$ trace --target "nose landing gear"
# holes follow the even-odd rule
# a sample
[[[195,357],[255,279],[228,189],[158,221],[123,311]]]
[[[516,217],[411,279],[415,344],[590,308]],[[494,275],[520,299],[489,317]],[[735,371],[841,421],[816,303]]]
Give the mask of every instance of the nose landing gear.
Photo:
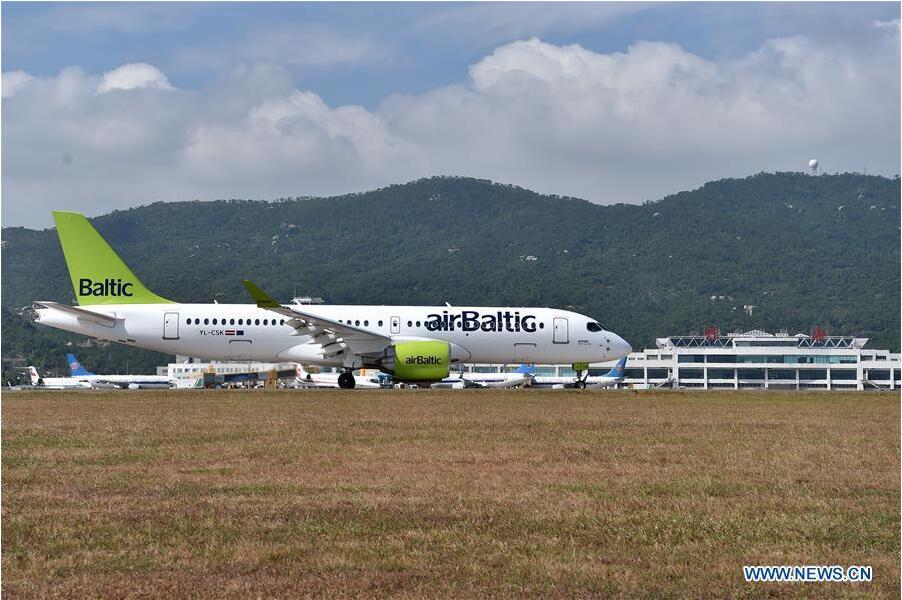
[[[576,380],[573,385],[574,388],[579,389],[585,389],[587,385],[587,379],[589,375],[589,363],[574,363],[572,366],[577,375]]]

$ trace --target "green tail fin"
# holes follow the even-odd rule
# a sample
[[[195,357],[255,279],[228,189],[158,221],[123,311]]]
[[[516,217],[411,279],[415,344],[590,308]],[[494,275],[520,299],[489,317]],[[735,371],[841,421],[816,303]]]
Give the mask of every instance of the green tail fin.
[[[79,305],[171,303],[171,301],[154,294],[142,283],[82,214],[73,212],[54,211],[53,216],[73,286]]]

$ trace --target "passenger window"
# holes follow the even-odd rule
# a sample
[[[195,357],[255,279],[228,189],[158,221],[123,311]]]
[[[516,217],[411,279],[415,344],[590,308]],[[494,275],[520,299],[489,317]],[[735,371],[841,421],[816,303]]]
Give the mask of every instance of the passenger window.
[[[542,329],[544,329],[544,323],[542,322],[539,323],[539,328]]]
[[[421,322],[420,321],[416,321],[416,326],[419,328],[421,326]]]
[[[378,326],[381,327],[383,326],[383,321],[381,320],[378,321]]]
[[[355,326],[359,326],[360,325],[360,321],[358,320],[355,321]]]
[[[408,321],[407,324],[408,327],[412,327],[412,321]]]
[[[268,319],[264,319],[263,321],[263,325],[268,325]]]
[[[212,319],[212,325],[217,325],[217,319],[216,318]]]
[[[368,320],[364,320],[364,326],[368,326],[369,323]]]
[[[210,319],[206,318],[204,320],[204,325],[208,325],[209,324],[209,320]]]
[[[283,319],[281,320],[280,321],[280,325],[284,325],[285,324],[285,320]]]
[[[238,325],[243,325],[243,319],[238,319]]]

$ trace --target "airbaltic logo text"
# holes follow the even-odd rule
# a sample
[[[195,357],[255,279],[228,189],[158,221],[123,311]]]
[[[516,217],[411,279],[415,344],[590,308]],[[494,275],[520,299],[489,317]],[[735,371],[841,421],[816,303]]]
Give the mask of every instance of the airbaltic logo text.
[[[441,358],[434,356],[408,356],[404,362],[409,365],[413,364],[420,365],[441,365]]]
[[[743,574],[746,581],[751,582],[867,582],[872,581],[873,574],[871,566],[851,566],[845,567],[837,565],[830,566],[824,565],[778,565],[774,566],[743,566]]]
[[[458,314],[449,314],[446,310],[441,314],[429,314],[425,323],[426,329],[430,331],[453,331],[458,330],[468,332],[482,331],[487,332],[527,332],[531,333],[536,331],[536,317],[532,315],[525,315],[521,316],[519,312],[503,311],[481,315],[476,311],[465,310]]]
[[[81,278],[79,281],[79,296],[110,296],[115,297],[124,296],[129,297],[133,296],[132,288],[133,284],[129,282],[123,283],[121,279],[114,279],[110,278],[100,281],[93,281],[87,278]]]

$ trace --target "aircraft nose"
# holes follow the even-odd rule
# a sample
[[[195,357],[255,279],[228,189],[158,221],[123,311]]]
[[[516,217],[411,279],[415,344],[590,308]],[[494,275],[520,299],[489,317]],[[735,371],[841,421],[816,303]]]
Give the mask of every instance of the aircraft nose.
[[[631,345],[618,335],[610,331],[610,350],[612,359],[618,359],[631,353],[632,349]]]

